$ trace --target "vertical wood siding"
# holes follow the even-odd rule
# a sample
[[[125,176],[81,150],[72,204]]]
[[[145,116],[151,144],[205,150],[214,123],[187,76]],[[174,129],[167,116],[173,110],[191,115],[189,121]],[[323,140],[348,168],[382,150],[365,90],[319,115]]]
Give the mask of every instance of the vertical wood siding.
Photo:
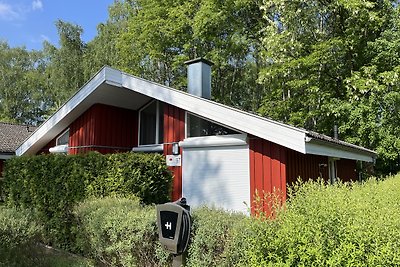
[[[185,111],[179,108],[164,103],[164,155],[168,155],[172,154],[172,142],[177,142],[182,141],[185,137]],[[177,200],[182,197],[182,167],[180,166],[178,167],[169,167],[174,176],[173,180],[172,197],[173,201]],[[181,148],[179,148],[179,154],[181,154]]]
[[[252,213],[263,211],[267,214],[271,213],[270,201],[262,201],[256,204],[256,194],[263,199],[264,197],[271,193],[276,193],[280,195],[283,202],[286,197],[286,148],[263,139],[251,137],[249,142],[250,154],[250,197]]]
[[[324,156],[312,155],[307,155],[288,149],[287,152],[287,184],[290,185],[295,182],[300,177],[304,180],[312,179],[315,180],[320,177],[327,181],[329,180],[328,167],[328,157]]]
[[[104,154],[109,153],[123,152],[130,151],[132,147],[136,147],[138,142],[138,112],[131,110],[116,107],[100,104],[95,104],[85,112],[70,125],[69,154],[74,154],[83,153],[91,151],[97,151]]]
[[[337,161],[337,176],[343,181],[347,182],[352,181],[356,181],[358,178],[356,162],[355,160],[343,159],[341,159]]]

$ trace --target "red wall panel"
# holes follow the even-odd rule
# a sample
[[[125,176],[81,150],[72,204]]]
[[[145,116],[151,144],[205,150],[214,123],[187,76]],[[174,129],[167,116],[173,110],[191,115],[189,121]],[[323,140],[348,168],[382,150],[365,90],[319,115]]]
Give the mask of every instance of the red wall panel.
[[[356,181],[358,178],[357,170],[356,161],[347,159],[341,159],[336,162],[337,164],[337,175],[340,180],[347,182],[352,181]]]
[[[36,153],[38,155],[43,154],[47,154],[51,153],[49,151],[50,148],[55,146],[56,144],[56,138],[55,138],[52,140],[42,148]]]
[[[329,181],[328,156],[309,155],[305,155],[301,153],[287,149],[287,182],[289,186],[296,181],[300,177],[304,180],[313,179],[311,180],[316,180],[317,178],[321,178],[326,181]],[[337,167],[337,176],[343,181],[357,181],[356,161],[347,159],[340,159],[336,161]]]
[[[252,213],[263,212],[267,214],[271,214],[271,202],[269,198],[270,194],[273,193],[280,195],[281,201],[285,201],[286,195],[286,148],[262,139],[252,137],[249,142],[250,152],[250,196]],[[257,201],[256,196],[261,197]]]
[[[95,104],[84,113],[70,125],[70,147],[69,154],[76,154],[91,151],[97,151],[104,154],[109,153],[123,152],[130,151],[132,147],[136,147],[138,142],[138,112],[131,110],[116,107],[100,104]]]
[[[329,180],[328,167],[328,157],[324,156],[312,155],[309,154],[307,155],[288,149],[287,152],[287,165],[286,169],[287,173],[287,184],[290,185],[295,182],[300,177],[304,180],[312,179],[315,180],[320,177],[327,181]]]
[[[182,141],[185,137],[185,111],[179,108],[164,103],[164,155],[168,155],[172,154],[172,143]],[[177,200],[182,197],[182,167],[180,166],[178,167],[169,167],[174,176],[173,180],[172,197],[173,201]],[[181,155],[181,147],[179,153]]]

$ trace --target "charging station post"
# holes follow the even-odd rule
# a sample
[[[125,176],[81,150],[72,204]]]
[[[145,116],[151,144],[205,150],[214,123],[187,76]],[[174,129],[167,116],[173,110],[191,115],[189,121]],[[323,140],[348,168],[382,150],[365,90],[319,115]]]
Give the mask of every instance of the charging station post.
[[[162,204],[156,206],[157,214],[157,223],[160,242],[167,251],[173,254],[173,267],[180,267],[185,265],[185,253],[188,247],[190,237],[191,223],[190,206],[187,205],[185,197],[180,199],[179,201]]]

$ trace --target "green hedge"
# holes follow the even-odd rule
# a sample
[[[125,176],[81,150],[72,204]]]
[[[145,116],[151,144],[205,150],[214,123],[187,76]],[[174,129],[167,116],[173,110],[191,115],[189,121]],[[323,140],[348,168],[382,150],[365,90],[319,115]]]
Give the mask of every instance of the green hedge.
[[[14,208],[8,208],[0,206],[0,266],[19,266],[17,267],[26,266],[32,266],[40,262],[38,262],[34,253],[36,242],[41,241],[42,228],[36,221],[32,213],[26,210],[18,210]]]
[[[154,206],[148,206],[142,207],[138,199],[132,198],[122,198],[108,197],[101,199],[95,199],[86,201],[78,205],[75,209],[75,214],[79,223],[78,244],[85,255],[95,260],[103,266],[163,266],[168,262],[168,257],[167,253],[163,252],[159,243],[156,228],[156,215]]]
[[[74,249],[70,245],[74,243],[74,219],[72,213],[73,205],[89,197],[102,197],[110,195],[137,195],[145,203],[161,203],[169,200],[172,177],[166,166],[164,156],[155,154],[125,153],[104,155],[97,153],[88,154],[71,156],[59,155],[44,155],[21,157],[14,157],[6,162],[4,174],[4,188],[7,205],[33,208],[41,221],[45,223],[46,236],[53,245]]]

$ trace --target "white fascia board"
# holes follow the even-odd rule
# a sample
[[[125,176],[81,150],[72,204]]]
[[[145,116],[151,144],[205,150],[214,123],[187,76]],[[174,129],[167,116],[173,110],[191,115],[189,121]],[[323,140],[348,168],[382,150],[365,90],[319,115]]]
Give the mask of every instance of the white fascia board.
[[[59,145],[57,146],[56,146],[49,148],[49,152],[52,153],[68,153],[68,145]]]
[[[17,148],[16,155],[19,156],[26,154],[34,154],[44,145],[41,141],[45,140],[49,141],[55,137],[59,133],[54,130],[55,126],[60,126],[58,130],[62,131],[70,124],[62,121],[75,109],[94,91],[104,82],[112,85],[121,87],[122,76],[120,71],[108,67],[104,67],[90,80],[58,110],[39,127],[38,127],[34,133]]]
[[[0,154],[0,159],[2,160],[6,160],[11,158],[15,156],[16,155],[6,154]]]
[[[249,134],[256,136],[291,149],[305,154],[305,143],[306,131],[290,126],[270,120],[245,112],[216,103],[212,101],[191,95],[187,93],[164,86],[123,73],[122,76],[122,86],[126,88],[169,104],[219,123]]]
[[[313,142],[314,141],[310,141],[306,143],[306,154],[310,154],[321,155],[336,158],[340,158],[356,160],[367,162],[374,162],[375,158],[375,155],[370,153],[365,152],[349,148],[342,146],[337,146],[330,144],[317,141]]]
[[[143,145],[136,147],[132,148],[132,151],[135,152],[163,152],[164,146],[164,144],[157,144],[155,145]]]

